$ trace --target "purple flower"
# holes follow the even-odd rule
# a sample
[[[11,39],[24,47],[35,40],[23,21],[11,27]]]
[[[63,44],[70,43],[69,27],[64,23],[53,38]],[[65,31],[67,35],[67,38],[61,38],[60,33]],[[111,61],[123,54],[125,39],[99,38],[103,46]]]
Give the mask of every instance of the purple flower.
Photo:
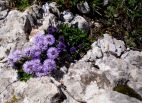
[[[32,48],[28,48],[24,49],[23,54],[25,56],[35,58],[40,58],[40,55],[42,51],[40,48],[41,47],[35,46],[30,47]]]
[[[22,54],[20,50],[17,50],[15,51],[8,56],[8,62],[13,65],[15,63],[22,58]]]
[[[54,60],[50,59],[46,59],[44,62],[43,67],[43,71],[46,73],[50,73],[55,70],[56,66],[56,64]]]
[[[48,58],[51,59],[56,59],[58,57],[59,53],[57,49],[58,48],[52,47],[48,49],[47,54]]]
[[[42,64],[41,64],[39,59],[33,59],[35,60],[27,61],[25,62],[23,66],[24,73],[25,72],[29,74],[34,74],[32,73],[38,72],[42,70]]]
[[[33,40],[34,45],[38,46],[42,51],[46,50],[48,48],[48,44],[44,42],[45,35],[41,34],[36,34],[36,35]]]
[[[66,48],[66,46],[63,42],[59,42],[59,44],[57,46],[59,52],[60,52]]]
[[[42,34],[38,34],[38,33],[34,36],[33,41],[33,43],[36,44],[40,44],[44,42],[44,37],[46,37]]]
[[[40,71],[42,72],[37,72],[34,74],[38,77],[40,77],[48,75],[49,74],[44,72]]]
[[[51,34],[57,31],[57,28],[52,26],[49,26],[48,29],[48,33]]]
[[[76,49],[77,48],[74,47],[70,48],[70,52],[73,53],[77,52],[76,51]]]
[[[41,49],[37,46],[33,46],[31,49],[33,59],[34,58],[40,58],[41,53]]]
[[[44,43],[48,45],[49,43],[49,45],[53,45],[55,43],[55,39],[53,35],[49,34],[47,35],[46,35],[44,39]]]

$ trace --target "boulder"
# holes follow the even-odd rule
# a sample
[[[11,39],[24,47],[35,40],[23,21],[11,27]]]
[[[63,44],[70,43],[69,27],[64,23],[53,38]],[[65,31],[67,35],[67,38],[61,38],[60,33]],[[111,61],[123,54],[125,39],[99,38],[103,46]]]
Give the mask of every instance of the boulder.
[[[0,46],[1,44],[0,48],[1,52],[0,59],[2,59],[6,57],[9,53],[14,51],[16,49],[21,49],[26,42],[27,42],[28,34],[31,31],[31,27],[29,22],[27,18],[20,12],[16,10],[12,10],[14,11],[10,11],[8,16],[7,16],[3,22],[2,26],[1,24],[0,33]]]
[[[118,56],[119,56],[126,50],[125,45],[125,43],[123,41],[119,40],[118,40],[114,38],[108,34],[104,34],[104,38],[99,40],[98,41],[98,45],[102,50],[104,52],[111,52],[117,55]]]
[[[43,8],[37,5],[33,5],[29,7],[24,11],[24,14],[29,20],[32,27],[34,27],[41,24],[41,20],[43,17],[44,10],[42,9]]]
[[[72,13],[73,12],[71,12],[67,10],[65,12],[64,10],[62,14],[61,12],[60,19],[65,22],[70,22],[73,18],[74,17]]]
[[[43,31],[44,32],[45,30],[46,32],[49,26],[54,26],[55,28],[58,24],[58,23],[57,19],[55,15],[51,13],[48,14],[48,15],[43,18],[43,22],[41,26],[39,27],[39,31]]]
[[[80,29],[87,31],[89,30],[89,23],[85,20],[86,19],[81,16],[77,15],[77,17],[76,15],[72,21],[71,20],[71,25],[72,25]]]
[[[21,81],[16,82],[11,85],[1,94],[0,98],[0,102],[3,103],[14,101],[17,103],[55,103],[54,101],[60,102],[58,100],[54,100],[60,98],[61,95],[59,90],[55,84],[51,83],[50,78],[46,77],[41,77],[43,78],[35,78],[31,79],[26,82],[19,82]],[[2,79],[1,82],[3,87],[4,83],[6,84],[4,85],[8,85],[7,80],[7,82],[2,82]],[[56,98],[53,97],[57,96],[56,97]]]

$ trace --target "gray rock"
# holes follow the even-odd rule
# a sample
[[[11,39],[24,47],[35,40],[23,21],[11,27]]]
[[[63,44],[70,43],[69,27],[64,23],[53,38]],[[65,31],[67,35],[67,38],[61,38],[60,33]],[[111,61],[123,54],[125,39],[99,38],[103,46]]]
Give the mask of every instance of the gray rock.
[[[111,52],[117,55],[118,56],[119,56],[126,50],[124,42],[120,40],[116,40],[116,39],[111,37],[111,36],[108,35],[110,34],[104,34],[104,38],[99,40],[98,41],[98,45],[101,49],[103,52]]]
[[[71,22],[72,26],[73,24],[74,26],[87,31],[89,30],[89,24],[82,16],[76,15],[78,16],[75,16],[73,20]]]
[[[101,92],[98,94],[94,94],[96,95],[92,97],[87,103],[140,103],[142,102],[136,99],[122,94],[112,91],[103,91],[105,92]]]
[[[9,1],[7,0],[1,0],[0,3],[0,11],[6,10],[9,3]]]
[[[19,103],[54,103],[52,102],[56,100],[52,99],[58,94],[60,95],[60,93],[56,85],[50,82],[50,78],[46,77],[41,77],[43,78],[38,78],[30,79],[29,81],[25,82],[19,82],[21,81],[16,82],[9,86],[9,88],[7,88],[7,90],[2,93],[0,97],[0,102],[3,103],[9,102],[13,100],[13,97],[16,98],[16,102]],[[6,82],[2,83],[2,79],[1,82],[1,83],[7,85],[8,83]]]
[[[50,8],[48,3],[45,3],[42,7],[43,11],[44,9],[44,14],[49,14],[50,11],[49,10]]]
[[[141,56],[142,56],[141,52],[135,51],[130,51],[126,52],[125,46],[124,42],[119,40],[117,40],[106,34],[105,34],[103,39],[101,39],[97,41],[92,44],[92,49],[88,51],[86,55],[79,61],[74,64],[71,65],[69,69],[68,74],[65,75],[63,80],[65,85],[67,89],[71,94],[73,98],[67,94],[66,94],[68,102],[71,103],[76,103],[79,101],[83,101],[89,103],[119,103],[117,102],[126,103],[141,103],[141,101],[139,101],[137,97],[133,98],[128,96],[130,95],[126,95],[116,92],[113,91],[113,88],[119,85],[127,85],[131,88],[138,94],[141,96],[142,92],[141,90],[142,86],[141,81],[142,83],[141,72]],[[122,58],[118,58],[118,55],[123,54],[121,53],[125,52],[121,57]],[[108,46],[104,46],[106,42]],[[141,98],[140,96],[139,99]]]
[[[0,11],[0,20],[5,19],[8,14],[9,10],[7,8],[6,10]]]
[[[110,54],[104,54],[104,57],[101,59],[96,60],[96,61],[95,65],[99,66],[101,72],[102,70],[103,74],[104,72],[106,76],[109,80],[113,88],[114,86],[115,88],[116,83],[121,80],[123,79],[128,80],[129,80],[129,72],[127,72],[131,70],[131,65],[127,64],[125,61],[115,57],[116,56],[114,56]]]
[[[138,93],[142,96],[142,88],[141,90],[142,86],[142,75],[141,77],[142,73],[142,52],[137,51],[133,51],[132,50],[128,51],[121,56],[121,58],[127,62],[127,63],[131,65],[131,70],[129,71],[131,78],[130,77],[130,82],[128,82],[128,85],[132,88]]]
[[[74,17],[72,13],[71,12],[66,10],[65,12],[64,10],[60,17],[62,19],[63,19],[64,22],[70,22],[73,18]]]
[[[32,5],[32,6],[28,8],[24,11],[24,15],[26,15],[29,20],[32,27],[33,27],[40,24],[41,22],[40,18],[41,20],[43,18],[43,14],[44,12],[42,8],[40,6],[36,5]]]
[[[39,27],[39,30],[42,31],[46,31],[50,25],[56,27],[58,23],[57,20],[57,19],[54,14],[49,13],[46,17],[43,18],[43,21],[42,26]]]
[[[95,61],[95,60],[103,57],[103,55],[102,51],[99,47],[95,46],[97,47],[92,48],[92,50],[87,51],[87,53],[81,60],[87,61],[87,60],[91,61]]]
[[[63,80],[64,84],[67,88],[67,89],[76,100],[81,101],[86,101],[88,103],[85,98],[87,94],[90,95],[93,93],[91,92],[85,92],[89,86],[93,84],[95,89],[94,88],[95,92],[97,88],[108,88],[109,86],[109,82],[105,77],[105,75],[101,75],[101,73],[97,72],[97,69],[91,66],[91,63],[80,61],[75,64],[70,66],[69,71],[67,75],[65,75]],[[71,103],[70,101],[69,103]]]
[[[8,54],[16,49],[21,49],[23,46],[27,41],[28,35],[27,33],[31,31],[31,27],[27,18],[20,12],[19,11],[13,10],[14,11],[10,11],[8,16],[5,19],[2,25],[1,24],[0,33],[0,48],[1,52],[0,59],[1,60],[7,56]]]
[[[142,69],[142,52],[137,51],[133,51],[131,50],[127,52],[122,55],[121,58],[127,62],[139,68],[140,69]]]
[[[121,60],[111,55],[109,56],[105,55],[102,59],[99,59],[97,60],[95,65],[99,65],[99,69],[94,67],[93,64],[93,62],[88,62],[81,60],[76,63],[71,65],[67,74],[64,76],[63,81],[64,85],[67,87],[68,93],[65,93],[67,97],[67,99],[68,103],[77,103],[80,101],[88,103],[119,103],[117,102],[126,103],[142,103],[138,99],[113,91],[113,88],[116,84],[117,86],[117,81],[121,80],[123,78],[124,80],[124,78],[128,80],[129,78],[129,76],[128,71],[131,70],[131,66],[127,64],[124,60]]]
[[[52,2],[49,4],[50,10],[50,12],[59,17],[60,15],[60,11],[59,10],[56,2]]]
[[[82,13],[86,14],[90,12],[90,8],[87,2],[86,1],[82,3],[78,3],[77,6],[78,10]]]
[[[1,20],[5,19],[8,14],[9,10],[7,6],[8,6],[8,1],[6,0],[1,0],[0,3],[0,20]]]
[[[58,8],[57,3],[55,2],[48,3],[46,2],[42,7],[42,8],[44,12],[44,16],[46,16],[50,13],[54,14],[55,16],[60,17],[60,12]]]

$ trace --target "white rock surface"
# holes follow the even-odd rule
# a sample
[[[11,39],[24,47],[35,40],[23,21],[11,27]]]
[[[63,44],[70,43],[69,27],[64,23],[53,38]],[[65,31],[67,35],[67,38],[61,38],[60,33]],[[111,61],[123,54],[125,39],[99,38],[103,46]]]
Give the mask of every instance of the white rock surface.
[[[74,17],[72,13],[73,12],[71,12],[67,10],[65,11],[63,11],[62,15],[61,13],[61,18],[62,18],[64,22],[70,22],[73,18]]]
[[[89,103],[141,103],[142,97],[141,99],[141,94],[142,92],[140,88],[142,88],[142,75],[141,70],[142,64],[141,62],[142,52],[134,51],[126,51],[125,45],[123,41],[117,40],[113,38],[107,34],[104,34],[104,38],[101,39],[97,41],[92,44],[92,49],[87,52],[87,53],[81,60],[74,64],[70,66],[68,73],[64,77],[64,84],[66,85],[67,89],[72,95],[75,99]],[[127,85],[131,88],[140,96],[139,99],[136,96],[135,98],[113,91],[114,86],[115,87],[119,85]],[[68,96],[66,97],[70,99],[69,103],[77,103],[77,101],[72,100],[72,98],[68,97]],[[124,54],[122,53],[125,52]],[[121,57],[119,56],[122,55]]]
[[[124,52],[126,50],[124,42],[120,40],[116,40],[116,39],[111,37],[109,34],[104,34],[104,38],[99,40],[98,42],[98,46],[102,49],[103,52],[112,52],[116,54],[118,55],[116,56],[120,56],[122,52]]]
[[[17,82],[12,84],[7,90],[2,93],[4,94],[0,96],[0,102],[2,103],[11,102],[13,98],[14,95],[16,99],[16,103],[51,103],[51,99],[57,94],[59,93],[58,88],[52,83],[51,83],[49,78],[47,77],[41,77],[43,78],[38,78],[30,79],[29,81],[25,82]]]
[[[49,26],[53,26],[56,27],[58,23],[54,14],[50,13],[48,15],[43,18],[43,21],[42,26],[39,27],[39,31],[46,31],[47,30]]]
[[[4,23],[0,25],[2,26],[0,29],[0,45],[1,43],[0,50],[1,50],[0,59],[2,59],[6,57],[9,53],[10,52],[11,52],[16,49],[21,49],[23,45],[27,42],[27,38],[28,36],[29,35],[25,34],[31,30],[31,27],[28,20],[21,12],[14,10],[12,11],[10,11],[8,16],[7,16],[3,22]]]
[[[74,25],[79,28],[87,31],[89,30],[89,24],[82,16],[76,15],[78,16],[75,16],[73,20],[71,22],[72,25]]]

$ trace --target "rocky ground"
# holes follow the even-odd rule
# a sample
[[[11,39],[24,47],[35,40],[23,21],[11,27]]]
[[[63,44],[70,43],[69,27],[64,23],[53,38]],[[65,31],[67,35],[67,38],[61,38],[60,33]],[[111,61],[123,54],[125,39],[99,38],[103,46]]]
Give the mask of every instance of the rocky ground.
[[[71,64],[69,68],[63,67],[61,69],[62,73],[57,73],[62,75],[56,75],[55,78],[51,77],[32,78],[26,82],[17,81],[17,75],[16,70],[13,69],[6,63],[8,54],[17,49],[23,49],[24,46],[30,45],[30,41],[32,37],[37,31],[43,33],[47,30],[48,26],[51,25],[56,26],[62,22],[67,23],[71,25],[75,25],[79,28],[83,29],[88,30],[90,24],[83,17],[78,15],[74,15],[68,11],[60,12],[57,7],[55,3],[46,4],[41,7],[34,5],[30,7],[23,12],[16,10],[9,10],[6,6],[4,1],[0,1],[0,103],[141,103],[142,101],[142,51],[134,51],[128,48],[123,41],[114,38],[108,34],[104,34],[103,38],[98,39],[97,41],[92,44],[92,49],[88,51],[86,55],[80,60],[75,63]],[[87,12],[86,10],[82,12]]]

